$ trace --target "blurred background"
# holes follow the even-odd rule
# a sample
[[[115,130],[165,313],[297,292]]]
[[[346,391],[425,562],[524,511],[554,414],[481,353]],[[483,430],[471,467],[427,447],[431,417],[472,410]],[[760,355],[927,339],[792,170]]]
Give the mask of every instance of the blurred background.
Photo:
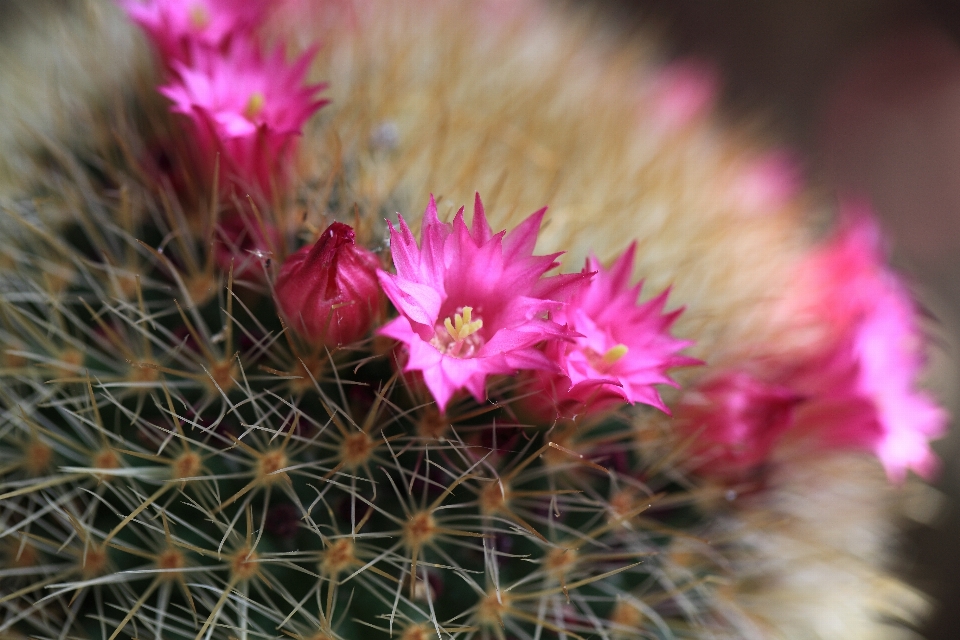
[[[802,174],[820,197],[828,200],[847,195],[868,197],[891,239],[894,262],[909,278],[934,319],[933,331],[940,356],[933,357],[933,387],[956,414],[959,385],[954,365],[960,340],[960,26],[960,0],[599,0],[602,7],[629,29],[656,29],[662,35],[671,56],[712,67],[720,76],[720,101],[725,118],[734,123],[761,127],[773,143],[793,149]],[[935,615],[920,632],[927,640],[956,640],[960,633],[960,440],[956,429],[936,446],[944,462],[935,492],[908,496],[904,525],[909,534],[904,542],[902,574],[940,601]]]

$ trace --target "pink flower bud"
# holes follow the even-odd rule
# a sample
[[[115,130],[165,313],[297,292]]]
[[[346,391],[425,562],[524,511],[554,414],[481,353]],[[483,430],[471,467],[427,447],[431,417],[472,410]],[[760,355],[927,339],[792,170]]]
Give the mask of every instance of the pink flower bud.
[[[377,277],[379,262],[375,255],[366,249],[356,246],[354,230],[346,224],[334,222],[323,233],[313,246],[304,247],[289,257],[282,266],[275,284],[275,297],[281,312],[291,327],[307,340],[333,347],[360,339],[368,332],[380,308],[380,289]]]

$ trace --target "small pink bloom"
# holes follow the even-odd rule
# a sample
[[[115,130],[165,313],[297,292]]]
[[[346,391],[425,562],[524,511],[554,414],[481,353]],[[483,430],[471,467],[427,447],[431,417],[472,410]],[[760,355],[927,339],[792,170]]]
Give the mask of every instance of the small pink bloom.
[[[484,400],[487,375],[513,374],[519,370],[556,370],[556,366],[536,346],[547,339],[566,339],[570,332],[547,316],[562,309],[561,299],[587,279],[590,274],[573,274],[544,277],[547,272],[558,266],[557,253],[539,257],[532,254],[545,208],[533,214],[512,231],[492,234],[478,193],[471,227],[467,228],[461,207],[452,224],[440,222],[432,195],[421,224],[421,239],[419,247],[401,216],[399,230],[390,225],[392,254],[397,274],[378,272],[384,292],[401,314],[378,331],[403,343],[409,353],[404,371],[421,371],[425,382],[442,412],[455,392],[464,388],[479,401]]]
[[[174,62],[190,62],[195,46],[222,51],[236,34],[250,33],[263,19],[270,3],[265,0],[120,0],[120,4],[130,18],[140,26],[149,36],[164,62],[170,68]]]
[[[667,131],[675,131],[683,128],[712,109],[719,91],[719,74],[711,64],[698,59],[687,59],[674,62],[662,69],[654,85],[652,100],[653,111],[652,116],[656,125]]]
[[[606,271],[595,257],[589,257],[582,273],[585,277],[596,271],[594,279],[571,296],[567,305],[553,313],[552,319],[579,334],[571,341],[550,343],[545,350],[549,358],[558,364],[561,372],[553,374],[538,373],[536,387],[543,391],[531,397],[530,408],[549,402],[556,414],[568,416],[585,411],[597,411],[622,402],[649,404],[667,412],[654,384],[677,385],[666,375],[669,368],[701,363],[701,361],[676,353],[693,343],[671,337],[668,330],[683,309],[663,314],[668,291],[642,304],[636,304],[643,283],[630,287],[636,247],[636,242]]]
[[[795,407],[803,400],[795,391],[787,387],[762,381],[745,371],[726,371],[707,380],[685,395],[678,408],[677,423],[683,434],[691,439],[690,446],[692,456],[697,462],[697,471],[708,475],[735,476],[766,461],[777,442],[793,424]]]
[[[787,205],[802,189],[802,175],[796,159],[787,151],[771,151],[756,158],[741,169],[740,173],[735,176],[732,182],[732,195],[737,204],[747,211],[762,213],[775,211]]]
[[[944,433],[948,416],[927,393],[915,388],[923,366],[923,349],[916,309],[908,290],[894,273],[884,266],[880,229],[866,209],[858,206],[848,209],[837,235],[822,249],[813,255],[803,268],[805,305],[794,305],[819,314],[836,332],[835,340],[825,342],[819,355],[814,355],[806,371],[798,373],[792,385],[811,400],[798,419],[798,428],[815,433],[824,446],[835,448],[855,447],[874,452],[884,465],[890,479],[901,482],[909,468],[927,478],[936,470],[937,460],[927,444]]]
[[[188,117],[192,123],[198,147],[206,165],[205,169],[212,172],[216,156],[220,154],[221,182],[237,182],[242,189],[259,188],[262,195],[268,195],[285,181],[292,157],[295,141],[307,119],[328,101],[315,97],[326,85],[305,85],[303,81],[314,52],[308,52],[291,65],[286,63],[282,48],[278,48],[272,56],[266,57],[252,43],[238,43],[225,54],[196,48],[192,67],[176,62],[174,68],[178,76],[159,90],[173,102],[171,109]]]
[[[852,331],[875,306],[877,302],[892,295],[909,300],[909,295],[905,292],[896,275],[885,266],[882,234],[867,204],[859,202],[845,203],[839,228],[829,240],[809,254],[799,266],[792,289],[785,301],[788,314],[797,316],[812,324],[817,323],[828,325],[833,331],[833,335]]]
[[[330,347],[334,347],[361,339],[367,334],[380,308],[380,289],[377,277],[379,261],[373,253],[355,244],[354,230],[346,224],[334,222],[322,234],[314,245],[304,247],[287,258],[281,268],[274,287],[277,304],[290,326],[306,339]]]

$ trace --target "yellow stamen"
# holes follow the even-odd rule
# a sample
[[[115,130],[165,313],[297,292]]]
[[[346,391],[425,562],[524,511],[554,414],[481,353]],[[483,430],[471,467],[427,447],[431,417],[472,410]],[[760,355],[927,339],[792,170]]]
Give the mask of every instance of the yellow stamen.
[[[208,25],[210,20],[210,16],[204,7],[199,4],[194,4],[190,6],[188,13],[190,22],[194,28],[201,29]]]
[[[263,110],[265,103],[265,98],[262,92],[254,92],[249,99],[244,114],[248,119],[252,119],[258,116]]]
[[[455,341],[461,341],[472,335],[481,329],[483,325],[482,319],[472,320],[472,307],[467,306],[462,308],[462,312],[454,315],[452,321],[450,317],[444,319],[444,326],[451,337]]]
[[[623,357],[628,351],[628,347],[621,343],[607,350],[602,357],[603,363],[607,365],[613,365]]]

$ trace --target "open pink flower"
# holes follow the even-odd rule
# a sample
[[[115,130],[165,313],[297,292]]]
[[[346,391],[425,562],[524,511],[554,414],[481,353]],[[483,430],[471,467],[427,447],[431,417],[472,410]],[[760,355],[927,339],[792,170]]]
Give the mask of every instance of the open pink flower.
[[[270,3],[265,0],[121,0],[120,4],[131,19],[147,33],[166,65],[170,67],[176,62],[189,62],[196,46],[218,50],[224,49],[235,35],[249,32],[262,21]]]
[[[391,249],[397,274],[378,272],[382,288],[401,315],[380,329],[380,333],[402,342],[408,351],[405,371],[421,371],[425,382],[442,412],[455,392],[464,388],[480,402],[486,397],[485,384],[487,375],[512,374],[520,370],[556,370],[555,366],[536,345],[546,340],[568,338],[568,329],[547,317],[563,308],[560,301],[587,278],[590,274],[572,274],[543,277],[558,265],[557,254],[534,256],[533,251],[545,209],[535,212],[509,233],[492,234],[478,193],[471,228],[467,228],[461,207],[452,224],[439,222],[433,196],[424,214],[419,247],[401,216],[398,230],[391,225]]]
[[[598,411],[623,402],[649,404],[667,412],[654,384],[677,385],[666,375],[669,368],[701,363],[701,361],[676,353],[693,343],[671,337],[668,330],[683,309],[663,314],[668,291],[642,304],[636,304],[643,284],[630,286],[636,247],[635,242],[607,271],[593,255],[587,259],[582,275],[597,274],[592,280],[572,295],[567,304],[552,315],[552,319],[580,335],[571,341],[549,343],[546,349],[547,356],[559,365],[560,372],[554,374],[538,373],[534,388],[541,392],[532,395],[530,408],[550,403],[556,415],[568,416],[585,411]]]
[[[894,273],[886,267],[882,234],[867,204],[859,202],[845,203],[839,227],[830,239],[807,256],[798,267],[792,288],[785,300],[786,311],[811,323],[825,324],[836,334],[850,331],[883,300],[893,297],[901,300],[909,307],[909,296]]]
[[[305,85],[304,78],[314,51],[308,52],[291,65],[286,62],[282,48],[278,48],[272,56],[265,57],[254,44],[237,42],[226,54],[198,48],[194,53],[194,64],[175,63],[176,78],[159,90],[173,102],[172,110],[191,119],[201,157],[206,169],[212,171],[217,153],[221,154],[221,178],[236,183],[245,189],[258,187],[263,194],[270,194],[274,186],[282,185],[289,167],[295,141],[307,119],[327,101],[316,97],[325,84]]]
[[[819,315],[836,334],[825,339],[820,354],[815,354],[804,371],[798,373],[792,385],[811,399],[798,418],[798,428],[814,432],[823,445],[832,448],[861,448],[876,453],[892,480],[901,481],[909,468],[928,478],[936,469],[937,461],[927,442],[943,434],[948,417],[929,395],[915,387],[923,366],[922,342],[915,306],[907,289],[893,272],[884,266],[880,229],[863,205],[849,206],[837,235],[803,265],[799,290],[806,298],[792,307]]]
[[[803,402],[803,397],[790,387],[766,382],[745,371],[739,370],[727,370],[713,376],[685,394],[679,405],[677,416],[677,424],[683,436],[691,439],[689,447],[699,473],[723,477],[737,477],[742,473],[765,462],[780,439],[794,424],[795,409]]]

